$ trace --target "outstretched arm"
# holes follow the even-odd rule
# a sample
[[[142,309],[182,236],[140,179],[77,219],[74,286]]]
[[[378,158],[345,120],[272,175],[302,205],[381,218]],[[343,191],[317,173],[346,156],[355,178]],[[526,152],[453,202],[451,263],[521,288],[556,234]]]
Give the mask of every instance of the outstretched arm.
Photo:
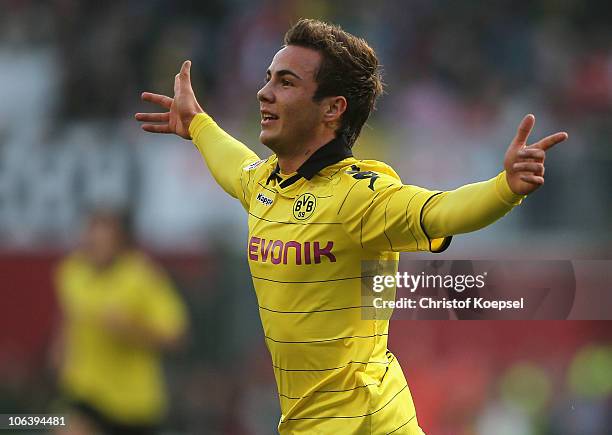
[[[241,200],[245,206],[246,197],[244,185],[241,180],[242,168],[258,159],[257,155],[243,144],[229,135],[216,124],[204,111],[196,99],[191,83],[190,74],[191,61],[185,61],[182,65],[180,72],[175,76],[174,89],[174,99],[168,96],[146,92],[142,93],[142,99],[160,106],[168,111],[155,113],[136,113],[135,118],[139,121],[143,122],[142,129],[151,133],[174,134],[183,138],[192,140],[204,158],[213,176],[220,186],[232,196]]]
[[[526,142],[535,122],[535,117],[530,114],[525,117],[520,124],[516,135],[506,152],[504,160],[504,171],[494,178],[488,181],[466,185],[455,190],[441,193],[431,198],[423,208],[422,225],[429,238],[436,238],[474,231],[489,225],[505,215],[515,206],[519,204],[525,196],[534,191],[544,183],[544,162],[547,150],[568,138],[568,134],[564,132],[555,133],[527,147]]]

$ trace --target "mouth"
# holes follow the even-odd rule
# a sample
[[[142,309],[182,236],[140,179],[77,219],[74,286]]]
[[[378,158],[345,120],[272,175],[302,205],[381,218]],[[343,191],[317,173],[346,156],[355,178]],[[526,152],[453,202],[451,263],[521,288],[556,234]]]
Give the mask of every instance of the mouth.
[[[262,110],[261,113],[261,125],[264,126],[268,126],[272,124],[277,120],[279,119],[279,117],[271,112]]]

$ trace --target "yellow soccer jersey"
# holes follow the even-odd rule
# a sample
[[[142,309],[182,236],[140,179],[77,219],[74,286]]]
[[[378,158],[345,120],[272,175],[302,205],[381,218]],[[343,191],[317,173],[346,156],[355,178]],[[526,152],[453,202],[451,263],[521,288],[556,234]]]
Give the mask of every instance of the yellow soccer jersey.
[[[120,310],[135,321],[170,338],[178,335],[184,330],[186,323],[184,306],[165,275],[140,254],[131,252],[122,254],[107,270],[98,271],[79,253],[72,254],[59,265],[56,278],[58,297],[63,314],[65,350],[60,382],[62,388],[72,399],[85,401],[110,419],[126,424],[152,424],[158,422],[163,415],[166,405],[165,389],[159,351],[145,346],[138,346],[123,340],[104,326],[103,317],[109,309]]]
[[[251,185],[246,185],[249,219],[248,258],[256,292],[267,345],[270,351],[279,392],[282,414],[280,432],[292,433],[386,433],[412,418],[416,426],[415,412],[399,365],[387,348],[388,320],[362,320],[361,280],[363,260],[396,260],[399,254],[390,250],[429,250],[430,243],[419,222],[422,205],[435,193],[413,186],[403,186],[389,167],[379,162],[361,161],[348,157],[319,171],[311,180],[301,178],[285,188],[276,180],[265,183],[276,165],[275,157],[253,170]],[[405,421],[397,421],[399,413]]]
[[[424,205],[439,192],[402,184],[396,173],[386,164],[376,161],[354,159],[340,140],[335,140],[315,152],[295,174],[280,175],[275,155],[264,161],[220,130],[207,115],[198,115],[190,127],[191,135],[216,179],[227,192],[238,199],[247,210],[249,234],[246,251],[257,297],[266,343],[271,355],[282,413],[278,429],[281,434],[421,434],[412,398],[398,361],[387,348],[388,320],[368,320],[363,317],[361,289],[362,260],[398,260],[400,251],[440,251],[448,245],[451,237],[432,240],[425,233],[421,220]]]

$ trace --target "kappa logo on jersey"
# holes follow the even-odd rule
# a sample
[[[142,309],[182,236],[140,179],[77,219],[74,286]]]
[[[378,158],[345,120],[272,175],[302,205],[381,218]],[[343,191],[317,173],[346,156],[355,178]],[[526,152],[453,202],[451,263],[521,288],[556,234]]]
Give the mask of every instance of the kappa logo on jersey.
[[[273,199],[269,198],[262,193],[258,193],[256,199],[262,203],[266,206],[268,206],[272,205],[273,201]]]
[[[301,220],[305,220],[311,217],[315,210],[316,206],[316,198],[313,194],[309,193],[304,193],[298,197],[295,201],[293,205],[293,214],[296,219]]]
[[[267,160],[259,160],[255,162],[248,165],[243,168],[244,170],[248,171],[252,170],[256,168],[265,162]]]
[[[253,261],[267,262],[269,261],[273,264],[288,264],[289,260],[297,265],[317,263],[318,264],[322,262],[322,257],[326,257],[331,262],[336,262],[336,258],[332,251],[334,242],[329,240],[323,248],[318,240],[313,242],[307,241],[302,243],[293,240],[285,242],[278,240],[267,240],[263,238],[252,236],[249,241],[248,248],[249,259]]]
[[[360,180],[361,179],[370,179],[370,182],[368,186],[374,192],[374,185],[375,181],[379,178],[379,174],[375,172],[371,171],[360,171],[360,169],[357,165],[352,165],[351,170],[347,171],[347,173],[352,175],[356,179]]]

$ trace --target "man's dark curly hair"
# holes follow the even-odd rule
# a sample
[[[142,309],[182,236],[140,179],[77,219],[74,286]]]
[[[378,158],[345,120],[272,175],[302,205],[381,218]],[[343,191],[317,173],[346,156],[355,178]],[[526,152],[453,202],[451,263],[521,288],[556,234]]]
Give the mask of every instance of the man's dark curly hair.
[[[314,49],[321,53],[322,57],[321,65],[315,76],[318,87],[313,98],[317,102],[323,98],[331,96],[344,96],[347,101],[347,107],[341,119],[341,126],[336,135],[343,135],[349,146],[353,146],[371,112],[375,107],[376,100],[383,90],[383,86],[379,62],[374,51],[365,40],[344,31],[338,26],[311,19],[301,19],[285,34],[284,44]]]

